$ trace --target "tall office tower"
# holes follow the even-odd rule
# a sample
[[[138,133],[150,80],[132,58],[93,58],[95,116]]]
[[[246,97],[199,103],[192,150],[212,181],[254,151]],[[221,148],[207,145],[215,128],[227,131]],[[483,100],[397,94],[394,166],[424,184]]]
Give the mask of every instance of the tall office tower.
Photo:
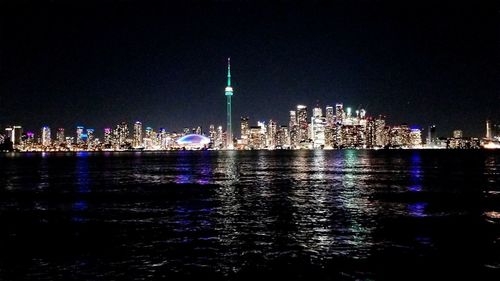
[[[43,128],[42,126],[41,139],[41,144],[44,146],[50,146],[51,144],[51,131],[49,127],[48,126],[44,126]]]
[[[371,148],[375,146],[375,140],[376,136],[375,131],[375,121],[371,118],[369,117],[365,119],[366,123],[366,124],[364,128],[365,136],[365,147],[367,148]]]
[[[277,139],[276,141],[277,135],[277,123],[271,119],[267,127],[267,139],[266,137],[267,143],[267,147],[271,149],[273,149],[275,148],[277,144]]]
[[[421,129],[417,128],[411,128],[410,133],[410,146],[413,147],[418,147],[422,145]]]
[[[232,107],[231,101],[233,93],[233,89],[231,85],[230,63],[230,58],[228,58],[228,66],[227,81],[227,85],[225,89],[225,93],[227,100],[227,130],[226,134],[227,138],[226,143],[226,148],[229,149],[233,149],[233,144],[232,123],[232,110],[231,105]]]
[[[331,127],[333,127],[334,126],[335,118],[334,108],[331,106],[326,106],[326,112],[325,116],[326,126]]]
[[[344,112],[343,108],[343,104],[341,103],[337,103],[335,109],[335,114],[336,124],[337,124],[341,125],[343,122]]]
[[[222,126],[218,126],[217,129],[215,141],[215,146],[217,149],[221,149],[223,146],[223,131]]]
[[[427,145],[428,146],[432,146],[436,145],[436,125],[430,125],[428,128]]]
[[[56,135],[56,138],[59,145],[64,144],[65,142],[65,132],[64,128],[58,128]]]
[[[5,137],[3,138],[8,139],[10,139],[12,143],[13,133],[13,129],[12,127],[8,127],[6,128],[5,129]]]
[[[164,150],[168,148],[168,135],[165,128],[160,128],[158,134],[158,139],[159,149],[160,149]]]
[[[277,133],[277,138],[276,143],[277,147],[282,148],[288,148],[290,145],[290,136],[288,128],[289,127],[285,125],[281,125]]]
[[[104,128],[104,145],[106,146],[110,146],[112,143],[112,129],[110,128]]]
[[[95,140],[95,136],[94,131],[96,131],[92,128],[88,128],[86,129],[87,141],[87,147],[88,149],[92,149],[94,146]]]
[[[313,142],[313,148],[323,148],[325,145],[325,133],[326,121],[324,117],[322,117],[320,112],[316,111],[317,114],[311,118],[311,138]]]
[[[33,146],[34,142],[34,133],[32,132],[27,132],[26,135],[25,144],[28,148],[32,148],[30,147]]]
[[[303,105],[297,105],[297,113],[298,133],[298,141],[301,142],[307,142],[309,138],[308,133],[308,124],[307,111],[307,107]]]
[[[152,136],[153,129],[150,127],[146,127],[145,132],[145,137],[150,139],[154,136]]]
[[[248,116],[246,117],[241,117],[241,138],[244,143],[247,139],[248,141],[249,133],[249,118]]]
[[[289,127],[290,129],[297,126],[298,125],[297,122],[296,111],[292,111],[294,110],[290,111]]]
[[[366,117],[366,110],[362,108],[361,110],[360,108],[359,115],[360,119],[365,119]]]
[[[116,145],[120,148],[121,148],[126,145],[127,137],[128,139],[129,133],[128,126],[126,122],[122,122],[116,126],[115,133]]]
[[[453,133],[453,137],[456,138],[463,138],[463,134],[462,130],[454,130]]]
[[[490,140],[490,138],[491,140],[493,136],[492,129],[492,121],[488,119],[487,121],[486,119],[486,139]]]
[[[213,124],[210,124],[209,127],[209,133],[210,145],[213,147],[215,143],[216,136],[216,132],[215,127]]]
[[[190,129],[188,127],[184,127],[183,130],[183,135],[187,135],[190,134]]]
[[[196,134],[201,135],[202,135],[202,127],[201,126],[197,126],[196,130],[195,131]]]
[[[323,113],[322,115],[322,110],[319,106],[318,104],[314,109],[313,107],[313,117],[322,117]]]
[[[143,144],[142,128],[142,124],[140,121],[136,121],[134,124],[133,142],[133,146],[134,148],[141,147]]]
[[[326,106],[325,117],[325,146],[329,148],[333,148],[335,144],[335,115],[334,108],[331,106]]]
[[[387,141],[385,127],[386,125],[384,116],[380,115],[375,121],[375,145],[378,147],[383,147],[387,145]]]
[[[19,145],[21,144],[21,140],[22,134],[23,131],[21,126],[13,126],[5,128],[5,138],[11,139],[10,140],[14,146]]]
[[[297,122],[296,111],[292,110],[291,112],[290,110],[289,120],[289,124],[288,129],[289,127],[290,141],[290,145],[293,149],[294,148],[298,146],[298,126]]]
[[[13,131],[13,134],[11,138],[11,140],[14,146],[22,144],[21,143],[21,139],[23,132],[23,130],[21,126],[14,126],[12,127]]]
[[[82,126],[77,126],[76,133],[76,141],[77,145],[80,145],[84,143],[84,127]]]
[[[250,149],[260,149],[264,146],[262,141],[263,139],[262,134],[262,130],[261,126],[250,126],[249,131],[249,141],[248,145]]]

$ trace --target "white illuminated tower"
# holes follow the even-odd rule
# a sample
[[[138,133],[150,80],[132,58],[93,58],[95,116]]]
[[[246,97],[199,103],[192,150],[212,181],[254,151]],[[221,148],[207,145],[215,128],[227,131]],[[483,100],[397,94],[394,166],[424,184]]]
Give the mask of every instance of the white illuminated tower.
[[[231,100],[233,93],[233,89],[231,86],[230,62],[230,58],[228,58],[228,68],[227,81],[227,85],[225,89],[225,93],[227,100],[227,130],[226,134],[227,138],[226,143],[226,148],[229,149],[233,149],[233,144],[232,123],[232,115]]]
[[[42,126],[42,135],[41,142],[43,146],[49,146],[51,143],[51,131],[49,127],[48,126],[44,126],[43,128]]]

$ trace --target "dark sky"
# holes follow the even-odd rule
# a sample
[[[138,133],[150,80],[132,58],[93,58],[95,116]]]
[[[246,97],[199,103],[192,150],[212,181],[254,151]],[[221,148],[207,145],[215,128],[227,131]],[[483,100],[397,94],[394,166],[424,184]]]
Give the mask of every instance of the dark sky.
[[[235,127],[239,128],[239,116],[249,115],[252,123],[272,118],[287,125],[288,111],[298,104],[315,105],[318,101],[322,107],[340,102],[352,107],[365,106],[369,115],[385,114],[390,124],[407,123],[424,127],[436,122],[440,136],[450,135],[452,129],[463,129],[465,135],[484,135],[484,119],[490,116],[499,119],[500,99],[500,10],[497,1],[438,1],[393,1],[305,1],[301,3],[290,1],[269,2],[241,1],[164,1],[40,1],[0,1],[0,125],[17,124],[36,131],[45,123],[53,128],[64,127],[71,133],[78,124],[99,130],[124,120],[130,123],[140,119],[145,126],[164,127],[169,131],[178,130],[185,126],[225,124],[225,108],[226,58],[231,57],[234,92],[233,111]]]

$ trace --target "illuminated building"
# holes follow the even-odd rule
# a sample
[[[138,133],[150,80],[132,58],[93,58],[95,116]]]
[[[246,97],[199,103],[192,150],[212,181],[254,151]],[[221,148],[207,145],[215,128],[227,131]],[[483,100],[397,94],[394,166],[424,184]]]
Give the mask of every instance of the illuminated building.
[[[210,144],[213,149],[214,146],[216,137],[216,133],[215,126],[212,124],[210,124],[209,127],[209,132]]]
[[[241,126],[240,124],[241,132],[241,138],[244,144],[245,142],[245,145],[247,141],[249,136],[249,117],[241,117]]]
[[[21,126],[14,126],[12,127],[13,131],[13,135],[11,139],[12,142],[14,146],[16,146],[21,144],[21,139],[23,132],[23,130]]]
[[[195,134],[202,135],[202,127],[201,126],[197,126],[196,131],[195,129]]]
[[[111,146],[112,142],[112,129],[110,128],[104,128],[104,145],[107,147]]]
[[[275,121],[271,120],[270,119],[268,126],[267,125],[266,145],[268,149],[274,149],[276,146],[277,129],[277,125]]]
[[[325,115],[325,147],[332,148],[335,146],[335,115],[334,108],[331,106],[326,106]]]
[[[88,149],[92,149],[94,145],[95,137],[94,133],[94,129],[90,128],[88,128],[86,129],[87,141],[87,145]]]
[[[5,137],[3,138],[8,139],[10,139],[12,143],[13,133],[13,129],[12,127],[8,127],[6,128],[5,129]]]
[[[188,127],[184,127],[183,130],[183,134],[186,135],[190,134],[190,129]]]
[[[133,143],[133,147],[135,148],[142,147],[143,143],[142,128],[142,124],[140,121],[136,121],[134,125]]]
[[[44,146],[50,146],[51,144],[51,131],[49,127],[48,126],[44,126],[43,128],[42,126],[41,139],[41,144]]]
[[[82,145],[84,142],[84,137],[83,139],[84,131],[84,127],[82,126],[77,126],[76,133],[76,144],[78,145]]]
[[[163,150],[168,149],[170,144],[169,143],[170,139],[167,133],[165,128],[160,128],[157,135],[158,142],[159,148]]]
[[[9,127],[5,128],[5,137],[10,139],[15,149],[18,145],[22,144],[21,143],[21,140],[23,132],[22,127],[20,126],[11,126],[13,127]]]
[[[154,148],[154,139],[156,138],[154,135],[154,130],[150,127],[146,127],[145,129],[145,133],[143,139],[143,145],[144,149],[149,150],[153,150]]]
[[[219,149],[223,148],[223,131],[222,126],[218,126],[217,129],[215,141],[215,147],[213,148]]]
[[[27,132],[25,136],[24,143],[25,148],[29,150],[32,149],[32,148],[34,144],[34,133],[32,132]]]
[[[117,125],[113,133],[114,135],[114,141],[113,146],[114,144],[115,149],[123,149],[127,147],[127,141],[129,134],[128,126],[126,122],[121,122],[121,123]]]
[[[375,146],[380,147],[384,147],[388,144],[385,117],[381,115],[375,121]]]
[[[411,128],[409,137],[410,139],[410,146],[413,147],[421,147],[422,143],[421,129],[417,128]]]
[[[197,134],[191,134],[183,136],[175,141],[177,143],[179,147],[187,149],[200,149],[207,148],[210,142],[210,139],[204,136]]]
[[[491,140],[492,138],[492,121],[488,119],[487,121],[486,119],[486,138],[487,140]]]
[[[56,135],[56,138],[59,145],[64,144],[65,142],[65,132],[64,128],[58,128]]]
[[[390,146],[395,147],[408,147],[410,144],[410,131],[409,127],[405,124],[399,126],[395,126],[390,129],[390,138],[389,140]]]
[[[300,143],[304,142],[308,142],[309,138],[308,133],[308,126],[307,107],[304,105],[297,105],[297,109],[296,114],[297,112],[298,133],[298,142]]]
[[[463,132],[460,130],[454,130],[453,133],[453,138],[462,138],[463,136]]]
[[[225,93],[227,101],[227,119],[226,144],[225,148],[229,149],[233,149],[233,144],[232,123],[232,115],[231,100],[233,93],[233,89],[231,86],[230,64],[230,58],[228,58],[228,68],[227,81],[227,85],[225,89]]]
[[[368,117],[367,119],[366,117],[365,136],[366,138],[365,143],[365,147],[368,148],[372,148],[376,146],[376,139],[375,120],[372,118]]]
[[[288,128],[286,125],[281,125],[283,126],[280,126],[277,132],[276,139],[276,148],[281,148],[279,149],[291,147],[290,146],[290,140]]]
[[[335,109],[335,115],[336,123],[340,125],[343,124],[343,119],[344,115],[343,104],[341,103],[337,103]]]
[[[263,149],[265,146],[265,134],[264,134],[261,126],[252,126],[250,127],[249,140],[248,147],[251,149]]]
[[[428,146],[433,146],[437,145],[436,127],[436,125],[432,125],[428,127],[427,145]]]
[[[290,111],[289,120],[289,127],[290,141],[290,145],[293,149],[294,148],[298,147],[299,142],[298,127],[297,119],[296,115],[296,111],[292,111],[294,110]]]
[[[325,130],[326,124],[327,124],[325,119],[322,115],[322,111],[320,107],[319,106],[313,109],[313,115],[311,119],[311,138],[313,142],[313,148],[323,148],[325,145]]]

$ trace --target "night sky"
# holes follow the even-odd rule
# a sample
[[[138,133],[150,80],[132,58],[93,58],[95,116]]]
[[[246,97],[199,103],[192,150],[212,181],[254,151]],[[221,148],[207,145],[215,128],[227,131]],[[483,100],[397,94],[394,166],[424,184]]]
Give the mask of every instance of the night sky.
[[[181,1],[177,2],[127,1],[1,1],[0,9],[0,125],[21,124],[27,130],[38,131],[43,124],[53,128],[64,127],[71,134],[77,125],[94,128],[101,134],[104,127],[112,127],[120,121],[142,121],[144,126],[163,127],[170,131],[201,125],[207,130],[210,123],[225,125],[225,107],[226,59],[231,56],[234,93],[233,110],[235,133],[239,137],[239,116],[249,115],[252,125],[259,120],[275,119],[282,124],[288,124],[288,112],[298,104],[327,106],[340,102],[355,109],[359,106],[365,107],[369,115],[386,114],[389,124],[406,123],[423,127],[435,122],[440,136],[450,136],[453,129],[463,129],[465,135],[484,136],[484,122],[487,117],[500,118],[500,10],[497,1],[453,1],[436,3],[421,1],[340,1],[336,2],[306,1],[302,3],[282,1],[272,3],[247,1]]]

